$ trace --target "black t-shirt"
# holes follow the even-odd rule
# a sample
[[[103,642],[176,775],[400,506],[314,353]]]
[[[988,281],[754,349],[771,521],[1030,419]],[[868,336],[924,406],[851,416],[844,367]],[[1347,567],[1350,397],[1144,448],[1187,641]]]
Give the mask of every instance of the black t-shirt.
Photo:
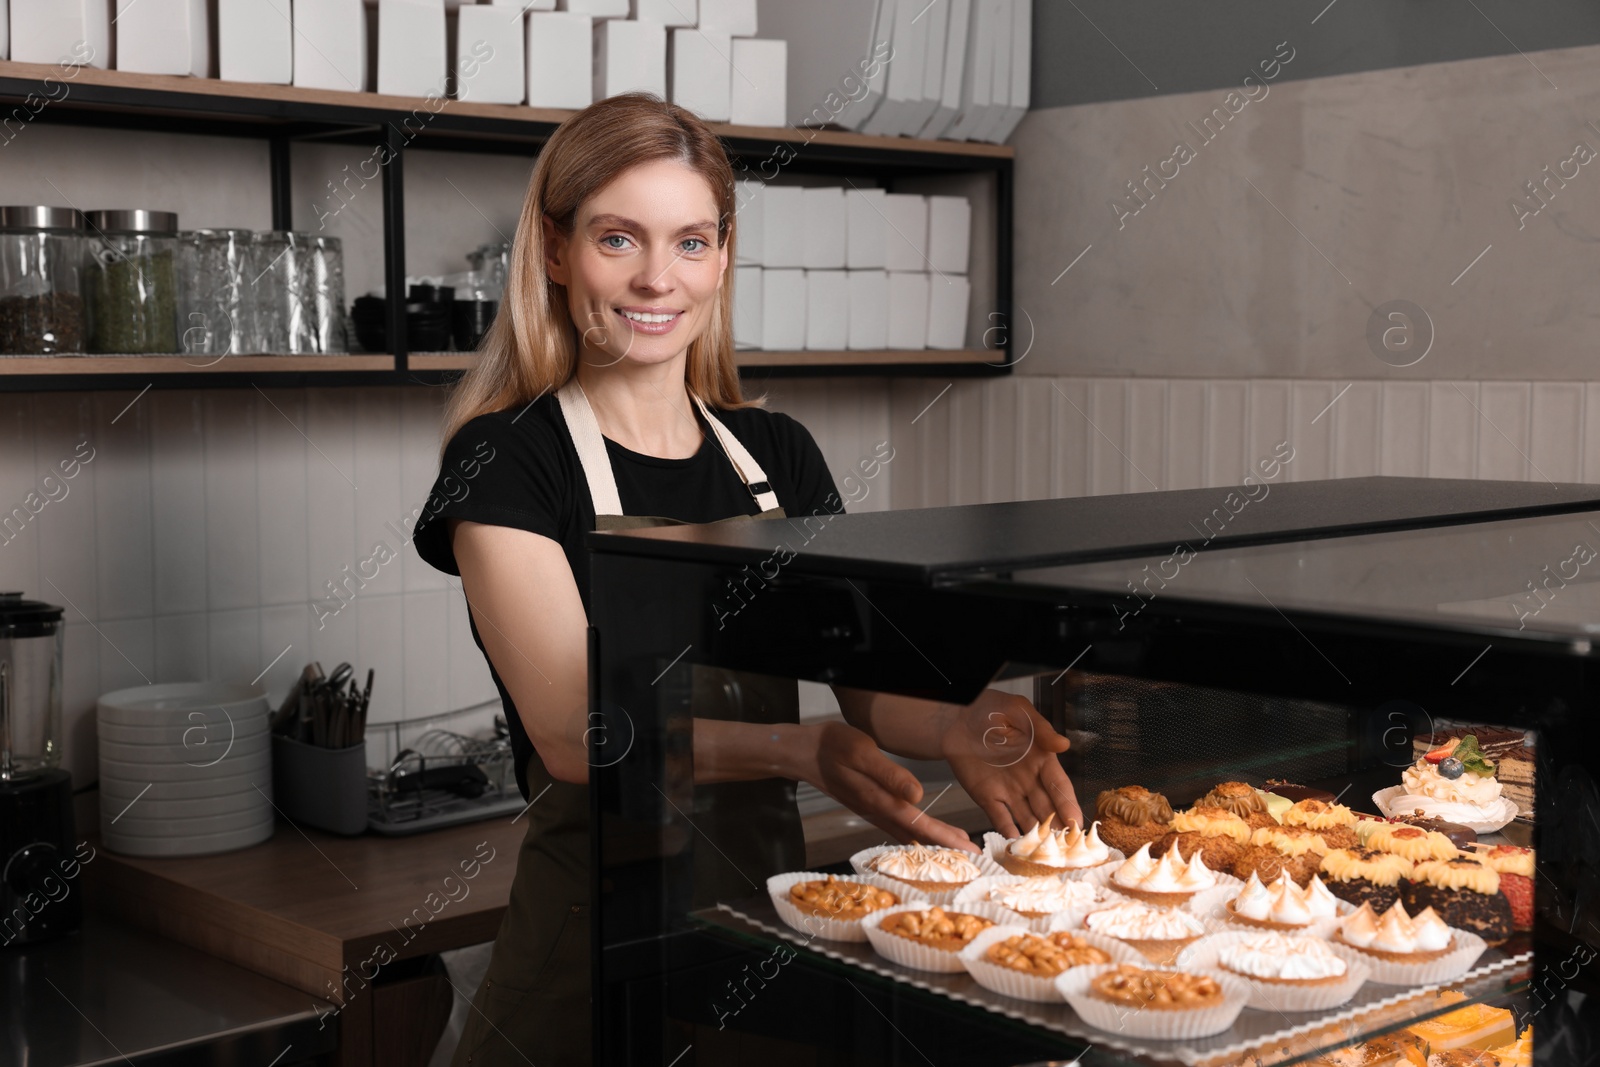
[[[445,448],[439,475],[414,531],[415,544],[422,559],[447,574],[460,575],[446,529],[450,518],[521,529],[558,541],[573,572],[587,614],[590,601],[590,563],[583,537],[595,528],[595,511],[577,454],[555,395],[545,395],[530,405],[480,416],[463,425]],[[695,524],[759,512],[759,508],[696,409],[704,438],[696,455],[681,460],[638,454],[606,438],[605,443],[624,513],[631,516],[661,516]],[[845,510],[822,454],[807,429],[788,415],[756,407],[714,412],[763,469],[786,515],[836,514]],[[512,700],[491,662],[490,667],[509,725],[519,787],[527,798],[525,767],[533,748]],[[473,636],[481,651],[484,646],[473,623]]]

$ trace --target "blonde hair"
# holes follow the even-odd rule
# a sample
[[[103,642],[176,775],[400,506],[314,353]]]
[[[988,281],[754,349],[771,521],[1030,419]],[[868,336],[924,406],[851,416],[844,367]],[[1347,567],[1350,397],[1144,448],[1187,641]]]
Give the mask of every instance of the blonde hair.
[[[632,166],[665,160],[677,161],[705,178],[719,207],[718,240],[728,251],[730,268],[722,280],[706,330],[689,345],[685,370],[686,390],[711,406],[726,409],[761,405],[765,400],[744,400],[734,359],[732,331],[732,265],[735,253],[735,180],[725,149],[709,128],[691,112],[646,93],[629,93],[599,101],[564,121],[542,149],[532,173],[514,239],[504,297],[496,317],[480,347],[478,362],[454,387],[445,414],[442,441],[446,444],[463,425],[479,415],[521,406],[561,387],[576,373],[579,348],[564,289],[547,276],[543,220],[547,216],[563,235],[573,234],[580,206]]]

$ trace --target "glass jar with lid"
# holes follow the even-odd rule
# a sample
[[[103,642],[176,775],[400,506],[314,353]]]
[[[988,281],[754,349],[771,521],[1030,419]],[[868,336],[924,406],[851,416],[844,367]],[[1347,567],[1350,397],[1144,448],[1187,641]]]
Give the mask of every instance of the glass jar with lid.
[[[144,210],[103,210],[88,212],[90,255],[87,286],[91,331],[90,352],[110,354],[178,353],[176,261],[178,218],[176,213]]]
[[[85,249],[83,214],[73,209],[43,206],[0,206],[0,356],[38,355],[42,356],[82,354],[88,330],[82,283]]]
[[[260,340],[257,325],[256,282],[262,268],[256,265],[254,233],[240,229],[212,229],[184,232],[179,235],[177,264],[179,340],[184,353],[223,355],[269,351]]]
[[[264,352],[279,354],[331,354],[347,352],[341,239],[325,235],[278,231],[255,233],[254,250],[258,282],[254,285],[257,320]]]

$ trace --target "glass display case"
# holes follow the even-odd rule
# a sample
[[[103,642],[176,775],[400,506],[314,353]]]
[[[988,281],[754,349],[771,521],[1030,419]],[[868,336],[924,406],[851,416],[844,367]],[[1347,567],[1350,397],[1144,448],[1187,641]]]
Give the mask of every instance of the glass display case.
[[[789,519],[594,534],[590,643],[596,1062],[661,1064],[1406,1063],[1472,1039],[1503,1046],[1533,1023],[1537,1064],[1588,1062],[1599,1030],[1588,963],[1600,948],[1600,802],[1595,783],[1595,707],[1600,688],[1600,486],[1380,477]],[[1372,817],[1321,832],[1319,880],[1337,881],[1326,851],[1405,853],[1371,841],[1386,816],[1466,817],[1452,782],[1494,779],[1496,796],[1471,799],[1503,813],[1471,834],[1425,822],[1422,837],[1464,852],[1503,872],[1485,898],[1514,904],[1515,930],[1479,925],[1454,882],[1429,883],[1411,861],[1388,899],[1361,879],[1339,885],[1337,917],[1319,933],[1369,976],[1333,1007],[1296,1011],[1210,957],[1222,998],[1250,997],[1220,1029],[1178,1038],[1156,1007],[1105,1015],[1061,993],[1065,978],[1002,994],[971,965],[916,970],[828,923],[796,924],[767,879],[790,872],[851,877],[852,863],[812,866],[795,844],[794,788],[779,782],[694,786],[695,737],[718,719],[782,722],[794,679],[967,705],[989,686],[1021,687],[1074,746],[1061,757],[1089,820],[1102,793],[1143,785],[1182,812],[1226,781],[1271,788],[1248,790],[1249,846],[1301,795]],[[1407,970],[1344,920],[1364,898],[1380,914],[1396,899],[1449,914],[1453,952],[1482,932],[1483,949],[1454,971]],[[1206,910],[1191,900],[1205,936],[1255,931],[1226,914],[1253,869],[1243,854],[1216,864]],[[1151,956],[1148,942],[1125,942],[1141,971],[1203,971],[1195,956]],[[1484,857],[1497,844],[1536,849],[1525,873]],[[1083,928],[1083,921],[1010,915],[1034,933]],[[1095,871],[1101,897],[1116,902],[1115,861]],[[1170,850],[1184,823],[1151,844]]]

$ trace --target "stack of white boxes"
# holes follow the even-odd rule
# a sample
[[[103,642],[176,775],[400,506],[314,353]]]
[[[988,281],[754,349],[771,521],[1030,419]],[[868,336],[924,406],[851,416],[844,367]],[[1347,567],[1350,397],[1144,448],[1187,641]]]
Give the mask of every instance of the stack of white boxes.
[[[782,186],[753,181],[739,183],[734,327],[736,347],[772,351],[961,349],[965,341],[970,292],[967,276],[972,206],[965,197],[886,193],[880,189]]]
[[[637,90],[668,98],[710,121],[771,128],[787,125],[787,42],[757,38],[757,0],[213,0],[0,0],[0,55],[35,62],[75,61],[145,73],[180,74],[342,91],[367,91],[408,97],[451,96],[464,100],[579,110],[597,99]],[[369,39],[376,26],[376,77],[368,68]],[[453,56],[449,50],[448,14],[457,18]],[[208,46],[215,28],[216,62]]]

